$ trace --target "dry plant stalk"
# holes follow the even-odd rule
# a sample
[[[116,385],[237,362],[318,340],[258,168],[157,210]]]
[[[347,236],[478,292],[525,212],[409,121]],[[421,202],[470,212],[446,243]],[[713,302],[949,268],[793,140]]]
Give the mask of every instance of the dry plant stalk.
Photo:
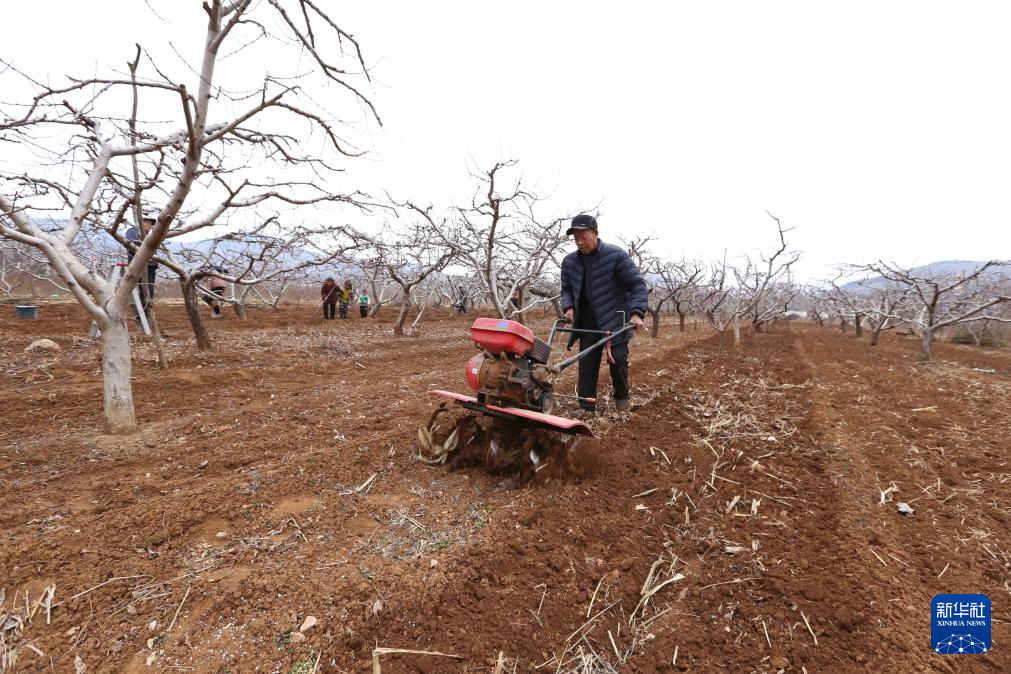
[[[818,646],[818,642],[817,637],[811,626],[809,621],[805,614],[801,610],[801,615],[809,632],[813,638],[816,647]]]
[[[373,674],[382,674],[381,664],[379,659],[381,655],[396,654],[404,654],[423,655],[437,657],[445,657],[460,660],[464,660],[463,656],[441,653],[441,652],[379,647],[373,650]]]

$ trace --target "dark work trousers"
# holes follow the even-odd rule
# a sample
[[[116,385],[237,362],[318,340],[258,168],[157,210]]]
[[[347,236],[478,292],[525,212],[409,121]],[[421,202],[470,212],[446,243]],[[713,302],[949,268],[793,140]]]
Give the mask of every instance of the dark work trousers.
[[[155,285],[157,276],[158,264],[148,264],[146,270],[146,278],[142,277],[139,281],[137,287],[140,294],[143,308],[146,314],[148,306],[154,298]],[[133,261],[134,254],[132,251],[128,251],[128,264]]]
[[[606,347],[600,347],[585,355],[578,363],[578,396],[585,398],[597,398],[597,382],[602,359],[606,357]],[[613,344],[611,348],[614,363],[609,365],[610,374],[614,390],[614,400],[625,400],[629,399],[628,376],[628,363],[629,343],[626,341],[619,344]],[[600,339],[601,335],[588,335],[579,339],[581,350],[591,345]],[[595,405],[579,400],[579,405],[584,409],[595,410]]]
[[[323,306],[324,320],[331,320],[335,319],[336,313],[336,302],[324,302]]]
[[[224,290],[223,286],[222,287],[209,289],[209,292],[217,296],[217,299],[212,299],[206,295],[202,295],[202,300],[212,308],[214,315],[220,315],[220,302],[223,298]]]
[[[349,304],[348,302],[340,301],[339,304],[339,314],[341,319],[348,319],[348,314]]]
[[[359,305],[360,315],[361,318],[367,318],[368,312],[368,305]]]

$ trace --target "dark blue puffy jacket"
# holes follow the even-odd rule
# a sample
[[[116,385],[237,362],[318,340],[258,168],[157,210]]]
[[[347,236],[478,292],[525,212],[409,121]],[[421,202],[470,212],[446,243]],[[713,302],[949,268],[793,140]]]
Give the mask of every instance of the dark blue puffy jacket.
[[[587,256],[591,275],[590,280],[591,292],[589,302],[597,318],[598,330],[615,331],[622,327],[622,316],[617,312],[624,311],[626,321],[634,314],[645,317],[648,303],[648,288],[645,280],[626,251],[618,247],[600,241],[597,250]],[[577,250],[563,258],[561,269],[561,307],[564,312],[572,308],[578,311],[583,284],[583,257]],[[616,339],[618,343],[631,339],[630,332]],[[568,343],[570,347],[576,339],[574,334]],[[576,323],[579,324],[580,316],[576,315]]]

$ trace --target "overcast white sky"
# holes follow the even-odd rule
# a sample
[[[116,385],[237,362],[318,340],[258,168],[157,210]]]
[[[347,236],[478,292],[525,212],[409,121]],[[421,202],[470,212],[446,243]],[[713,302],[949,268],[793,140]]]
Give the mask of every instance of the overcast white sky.
[[[801,277],[825,276],[827,264],[885,259],[905,264],[1011,256],[1011,51],[1009,2],[601,2],[384,2],[336,3],[324,0],[335,18],[359,39],[376,81],[372,93],[385,125],[368,129],[370,160],[347,164],[351,180],[363,189],[445,206],[469,197],[468,157],[483,165],[503,157],[521,157],[526,178],[552,195],[550,205],[560,212],[602,200],[601,237],[656,233],[668,254],[716,258],[727,248],[732,256],[772,243],[774,232],[765,208],[793,227],[792,241],[804,254]],[[4,37],[0,57],[39,77],[72,71],[84,74],[131,58],[133,41],[163,52],[168,38],[186,54],[188,34],[201,38],[202,16],[198,0],[149,0],[170,22],[162,22],[139,0],[3,2]]]

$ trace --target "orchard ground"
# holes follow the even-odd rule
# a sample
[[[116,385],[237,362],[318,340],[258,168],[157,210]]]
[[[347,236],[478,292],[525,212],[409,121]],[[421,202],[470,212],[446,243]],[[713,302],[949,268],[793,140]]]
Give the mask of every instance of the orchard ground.
[[[466,334],[471,317],[433,311],[415,337],[396,339],[390,334],[391,309],[377,320],[320,321],[308,309],[252,310],[249,320],[208,321],[217,349],[197,354],[181,306],[160,307],[172,368],[158,371],[150,345],[138,340],[134,374],[140,433],[127,438],[102,435],[99,348],[83,338],[90,322],[74,304],[46,304],[35,322],[0,318],[0,586],[6,591],[1,613],[35,614],[31,622],[4,632],[13,671],[72,671],[76,657],[89,671],[367,672],[376,646],[460,655],[382,655],[382,672],[865,672],[1011,671],[1011,466],[1011,351],[939,344],[932,364],[915,364],[916,343],[890,334],[876,349],[829,328],[787,323],[734,348],[703,327],[680,334],[665,325],[658,340],[637,336],[632,349],[633,412],[594,420],[597,439],[578,442],[566,458],[579,472],[524,481],[477,466],[431,467],[417,460],[417,429],[438,405],[430,388],[465,390],[463,366],[474,350]],[[981,656],[937,656],[930,644],[930,600],[937,593],[986,593],[993,602],[993,651]],[[23,350],[35,338],[53,338],[62,351],[30,355]],[[47,622],[45,589],[55,587]],[[571,390],[574,372],[567,372],[560,390]],[[899,514],[900,500],[916,512]]]

